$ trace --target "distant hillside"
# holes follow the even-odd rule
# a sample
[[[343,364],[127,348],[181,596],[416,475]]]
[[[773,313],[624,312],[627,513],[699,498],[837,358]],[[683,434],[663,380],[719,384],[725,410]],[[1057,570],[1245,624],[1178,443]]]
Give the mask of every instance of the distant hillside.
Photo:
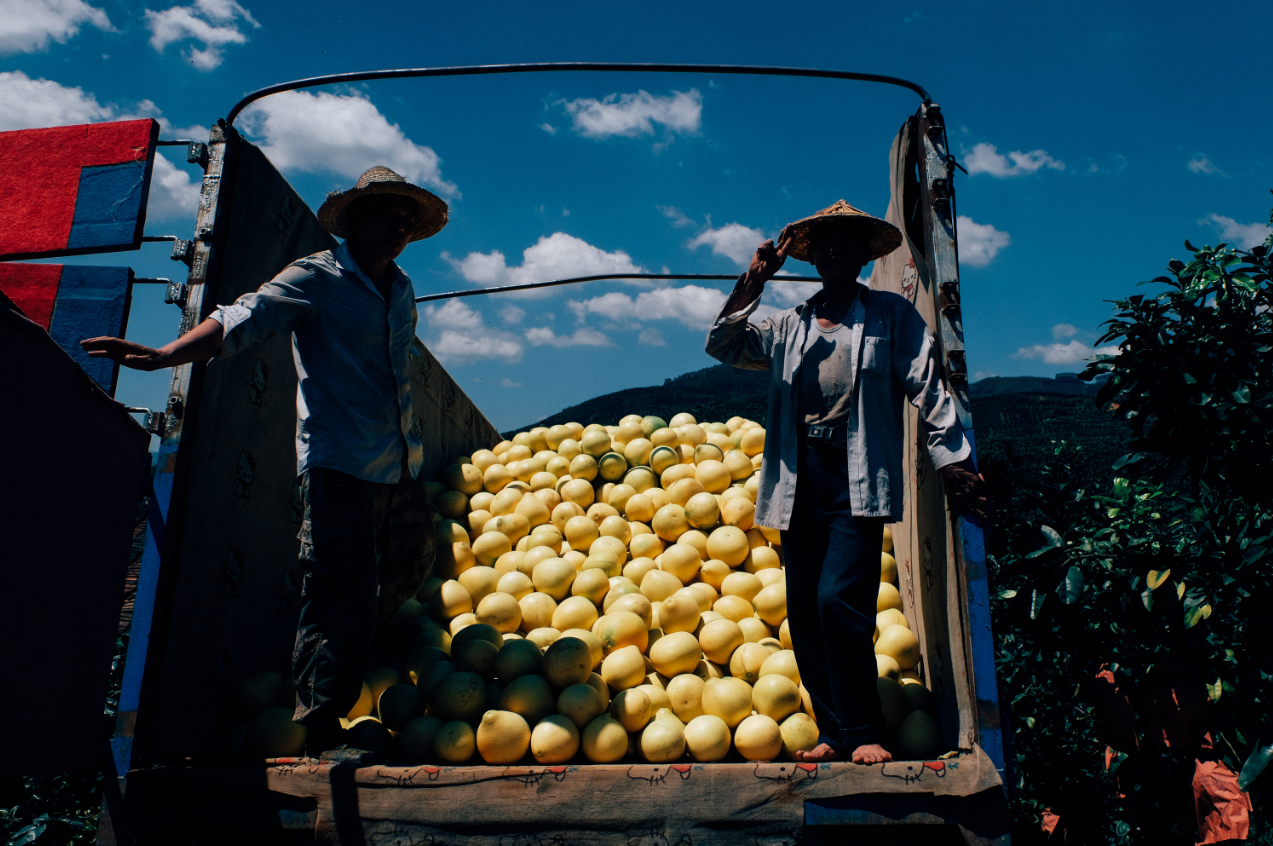
[[[1095,395],[1099,389],[1097,385],[1072,378],[1062,380],[1043,377],[1030,377],[989,377],[971,384],[969,391],[971,397],[976,398],[997,395],[1018,394]]]

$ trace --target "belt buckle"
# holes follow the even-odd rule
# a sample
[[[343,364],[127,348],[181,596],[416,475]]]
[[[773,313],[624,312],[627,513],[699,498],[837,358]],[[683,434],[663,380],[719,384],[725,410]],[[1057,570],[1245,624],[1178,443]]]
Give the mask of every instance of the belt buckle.
[[[837,443],[845,439],[839,437],[839,432],[836,427],[828,425],[818,424],[806,426],[806,437]]]

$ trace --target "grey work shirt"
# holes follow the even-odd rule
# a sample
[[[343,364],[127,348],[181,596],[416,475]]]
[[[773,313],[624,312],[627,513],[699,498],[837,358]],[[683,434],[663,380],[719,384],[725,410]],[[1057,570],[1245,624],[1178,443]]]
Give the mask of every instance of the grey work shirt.
[[[852,307],[850,349],[854,377],[848,390],[856,393],[847,422],[847,471],[854,516],[897,518],[902,514],[904,493],[902,485],[903,396],[918,408],[927,436],[927,447],[936,469],[966,459],[972,451],[958,420],[954,403],[942,384],[931,333],[913,306],[901,296],[860,286]],[[707,336],[706,352],[721,362],[745,369],[767,370],[771,373],[765,446],[756,505],[756,522],[782,531],[789,527],[797,480],[798,450],[800,367],[814,307],[823,295],[821,289],[806,302],[753,325],[747,320],[759,304],[759,299],[738,312],[718,314]]]
[[[411,281],[398,267],[388,303],[353,258],[346,243],[336,250],[320,252],[294,262],[257,290],[209,315],[223,325],[222,357],[238,353],[258,341],[289,333],[298,377],[296,446],[298,474],[312,467],[326,467],[377,483],[397,483],[402,475],[404,448],[411,477],[417,477],[423,462],[422,444],[412,428],[413,417],[408,365],[418,316]]]

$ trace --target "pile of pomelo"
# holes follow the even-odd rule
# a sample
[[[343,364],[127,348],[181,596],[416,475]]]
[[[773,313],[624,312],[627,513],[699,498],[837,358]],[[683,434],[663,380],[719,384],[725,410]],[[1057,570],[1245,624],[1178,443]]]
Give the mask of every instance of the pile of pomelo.
[[[427,488],[438,510],[438,555],[433,576],[399,610],[390,627],[403,647],[400,660],[381,655],[346,723],[352,746],[384,752],[396,763],[607,763],[786,759],[817,744],[818,730],[790,643],[780,532],[753,522],[765,429],[748,419],[700,424],[688,413],[670,419],[629,415],[614,426],[568,424],[536,428],[455,461]],[[886,530],[876,632],[877,684],[898,757],[930,758],[942,751],[934,699],[915,672],[921,652],[902,609],[890,536]]]

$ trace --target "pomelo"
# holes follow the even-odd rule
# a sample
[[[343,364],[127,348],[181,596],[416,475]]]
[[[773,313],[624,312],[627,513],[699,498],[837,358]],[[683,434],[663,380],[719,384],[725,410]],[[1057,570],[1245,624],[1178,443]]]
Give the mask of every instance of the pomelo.
[[[588,646],[592,667],[594,671],[600,666],[604,656],[603,650],[599,638],[589,630],[580,628],[562,630],[562,637],[571,637],[581,640]]]
[[[536,592],[529,594],[517,601],[521,612],[520,632],[525,633],[540,628],[551,627],[553,618],[558,607],[556,602],[549,594]]]
[[[904,614],[899,609],[891,608],[877,614],[876,619],[876,625],[881,631],[891,625],[900,625],[909,629],[910,625]]]
[[[307,732],[305,727],[293,721],[294,707],[268,707],[257,713],[247,724],[245,745],[248,753],[252,758],[270,758],[295,757],[303,754]]]
[[[514,478],[505,465],[496,463],[489,466],[483,473],[483,486],[486,491],[492,493],[497,493],[503,490]]]
[[[706,491],[715,494],[723,493],[730,485],[732,480],[730,471],[721,460],[714,459],[707,459],[699,462],[696,467],[695,479],[699,482]],[[706,449],[707,445],[698,447],[699,451]]]
[[[896,584],[898,579],[897,563],[894,557],[887,552],[881,552],[881,581]]]
[[[529,674],[517,678],[507,684],[501,693],[496,705],[499,709],[519,713],[532,727],[555,710],[556,698],[548,681],[539,675]]]
[[[735,729],[734,738],[735,746],[743,757],[750,761],[765,761],[777,759],[782,750],[782,739],[781,730],[777,722],[770,717],[762,714],[747,716]]]
[[[486,684],[480,675],[468,672],[455,672],[443,679],[435,688],[431,704],[433,710],[440,719],[450,721],[459,720],[473,724],[477,723],[486,708]]]
[[[621,611],[616,613],[603,615],[595,625],[595,633],[601,642],[604,653],[608,655],[618,649],[634,645],[640,653],[648,647],[648,630],[640,617],[628,611]]]
[[[592,686],[586,683],[580,683],[565,687],[557,697],[556,706],[557,713],[570,719],[579,729],[583,729],[594,719],[605,711],[600,695]]]
[[[781,644],[772,638],[770,627],[757,617],[748,617],[737,621],[743,631],[745,643],[760,643],[765,640],[773,641],[776,645],[776,649],[768,644],[761,644],[770,648],[771,652],[782,648]]]
[[[691,673],[701,657],[700,645],[693,634],[687,631],[679,631],[664,635],[649,650],[649,658],[659,673],[671,677],[686,673]]]
[[[789,716],[799,711],[802,703],[799,688],[792,680],[783,675],[771,674],[758,678],[753,686],[752,697],[753,707],[758,713],[769,717],[780,723]]]
[[[714,530],[709,536],[707,542],[707,549],[708,557],[722,561],[731,567],[736,567],[742,564],[746,558],[750,549],[746,535],[743,530],[735,526],[723,526]]]
[[[759,671],[761,677],[775,674],[784,676],[797,684],[801,683],[801,679],[794,652],[790,650],[783,650],[771,654],[765,659]]]
[[[701,612],[699,606],[691,597],[674,593],[663,599],[659,614],[660,626],[666,634],[686,632],[691,633],[697,631],[701,618]],[[666,576],[671,574],[661,574]]]
[[[882,630],[879,638],[874,647],[875,654],[887,655],[894,659],[903,670],[913,669],[918,663],[920,655],[920,650],[918,641],[912,632],[904,626],[896,625],[891,625]]]
[[[881,654],[876,654],[877,676],[881,678],[889,678],[894,680],[898,680],[900,673],[900,667],[896,661],[889,656]]]
[[[880,677],[876,680],[882,711],[889,731],[895,729],[906,715],[909,709],[907,698],[901,685],[892,679]]]
[[[706,763],[721,761],[728,755],[732,740],[730,729],[722,719],[714,715],[701,714],[692,718],[684,728],[684,735],[689,753],[695,762]]]
[[[484,477],[482,470],[472,464],[466,463],[464,464],[452,464],[443,468],[440,475],[440,481],[452,490],[470,496],[482,490]],[[492,464],[488,461],[487,468]]]
[[[705,583],[718,590],[722,587],[724,578],[734,571],[724,562],[714,558],[704,561],[700,570],[699,578]]]
[[[718,679],[711,679],[706,682],[701,701],[704,713],[720,717],[731,729],[737,727],[752,711],[751,686],[739,678],[726,677]]]
[[[755,574],[768,569],[778,569],[783,565],[776,550],[763,546],[751,549],[749,554],[745,560],[743,566],[746,571]]]
[[[370,687],[364,682],[363,682],[359,698],[355,704],[346,715],[346,719],[353,720],[370,714],[372,710],[374,702]]]
[[[670,503],[659,509],[654,515],[650,524],[656,536],[664,541],[673,542],[690,527],[682,506]]]
[[[816,722],[807,714],[802,712],[793,714],[781,723],[781,728],[783,755],[787,760],[795,760],[795,752],[800,751],[810,751],[817,746],[819,734]]]
[[[563,636],[556,641],[544,652],[543,667],[544,675],[558,690],[574,684],[586,682],[592,670],[592,659],[588,644],[581,639]]]
[[[476,734],[472,726],[466,722],[457,720],[444,723],[437,731],[434,737],[434,753],[438,758],[447,763],[457,765],[466,763],[473,755],[476,750]]]
[[[653,715],[652,701],[646,692],[633,687],[621,690],[614,696],[609,707],[609,714],[621,723],[626,731],[632,732],[639,731],[649,722]]]
[[[720,522],[728,526],[732,526],[745,531],[753,526],[755,513],[755,506],[748,498],[741,496],[736,496],[723,501],[720,510]]]
[[[673,712],[662,708],[641,732],[640,745],[642,757],[651,763],[670,763],[680,758],[685,753],[686,743],[683,725]]]
[[[723,596],[712,604],[712,610],[720,614],[725,618],[736,622],[752,615],[756,611],[750,603],[738,596]]]
[[[523,676],[540,672],[542,667],[542,649],[528,638],[505,642],[498,651],[495,663],[495,675],[505,684]]]
[[[740,440],[739,447],[746,455],[750,457],[762,454],[764,450],[765,442],[765,430],[758,426],[745,430]]]
[[[707,535],[701,530],[691,528],[680,536],[676,542],[678,544],[691,546],[697,551],[701,560],[707,560],[709,557],[707,553]]]
[[[640,649],[635,645],[627,645],[612,650],[603,660],[600,674],[612,690],[619,691],[635,687],[641,684],[646,674],[645,661]]]
[[[755,596],[765,587],[756,575],[744,572],[732,572],[724,578],[720,587],[720,594],[725,595],[739,596],[750,602],[754,601]]]
[[[901,685],[910,710],[923,710],[936,718],[937,704],[933,693],[921,684]]]
[[[581,734],[581,744],[586,758],[591,762],[604,764],[617,762],[627,753],[629,743],[628,735],[622,724],[608,715],[603,715],[590,722]]]
[[[497,591],[489,594],[479,603],[475,612],[479,623],[490,625],[501,633],[516,632],[520,626],[522,618],[522,613],[517,599],[506,593]]]
[[[932,716],[923,710],[914,710],[902,719],[895,732],[895,759],[900,760],[933,760],[941,751],[941,734],[939,726]]]
[[[479,604],[487,596],[495,591],[500,574],[491,566],[477,565],[466,570],[457,577],[457,581],[464,587],[469,594],[471,601]]]
[[[743,642],[732,654],[729,663],[730,675],[743,680],[749,684],[753,684],[760,678],[760,670],[762,666],[770,656],[769,650],[759,644]]]
[[[389,729],[373,716],[366,716],[353,721],[348,726],[346,737],[346,742],[350,747],[378,753],[382,753],[388,750],[392,742],[392,736]]]
[[[590,629],[598,617],[596,606],[585,596],[570,596],[561,601],[554,612],[551,623],[552,628],[563,630],[575,628]]]
[[[530,737],[530,752],[539,764],[563,764],[569,762],[579,750],[581,739],[580,731],[570,719],[562,715],[555,714],[545,718],[534,727]]]
[[[745,642],[743,632],[737,623],[727,617],[704,624],[698,634],[700,645],[707,659],[716,664],[728,664],[733,652]]]
[[[429,613],[439,619],[452,619],[462,614],[468,613],[473,610],[473,603],[470,595],[460,582],[452,579],[444,583],[436,594],[429,601]]]
[[[755,595],[753,602],[756,615],[771,626],[779,626],[787,616],[787,604],[785,583],[779,582],[764,588]]]
[[[647,630],[652,626],[652,605],[649,599],[639,592],[635,585],[625,584],[624,589],[631,587],[631,591],[620,597],[606,608],[606,614],[612,614],[624,611],[631,612],[641,619]]]
[[[443,723],[434,716],[418,716],[410,721],[397,735],[397,751],[402,763],[408,765],[426,764],[434,758],[434,741]]]
[[[891,530],[889,526],[885,526],[883,530],[882,551],[888,553],[893,553],[893,538]]]
[[[478,565],[493,567],[500,556],[508,552],[512,551],[514,542],[504,533],[492,530],[485,531],[474,540],[472,546],[472,551]],[[502,519],[497,517],[487,524],[488,527],[496,520]]]
[[[877,603],[877,613],[890,609],[902,609],[902,598],[897,588],[891,584],[885,582],[881,582],[879,587]]]
[[[574,478],[564,483],[557,491],[560,495],[563,501],[573,503],[585,508],[593,504],[595,497],[595,491],[591,483],[585,480]]]
[[[426,699],[424,692],[411,683],[401,683],[384,690],[377,703],[377,716],[388,729],[395,731],[402,731],[410,721],[424,714]]]
[[[702,563],[701,557],[697,549],[690,545],[677,543],[666,548],[659,561],[659,566],[661,570],[674,576],[683,584],[689,584],[697,575]]]

